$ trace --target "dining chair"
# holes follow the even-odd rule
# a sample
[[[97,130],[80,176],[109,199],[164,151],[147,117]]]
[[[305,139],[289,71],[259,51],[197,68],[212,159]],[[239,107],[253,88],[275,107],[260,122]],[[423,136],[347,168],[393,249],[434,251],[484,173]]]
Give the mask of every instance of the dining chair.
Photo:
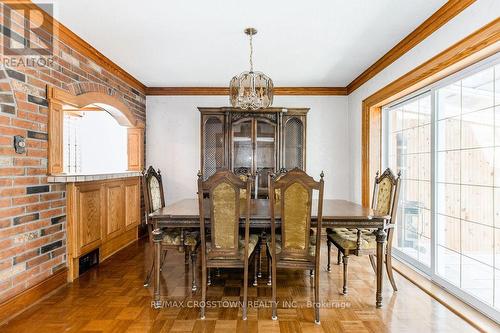
[[[161,244],[162,254],[161,267],[164,264],[168,250],[175,250],[185,253],[185,263],[189,265],[189,257],[191,258],[192,268],[192,281],[191,285],[192,291],[196,291],[196,253],[200,243],[200,239],[199,232],[183,228],[163,228],[163,238]],[[155,228],[154,224],[149,216],[153,212],[165,206],[165,201],[162,182],[162,178],[160,170],[156,171],[151,165],[147,171],[143,170],[142,184],[146,215],[145,218],[148,231],[151,253],[154,253],[154,246],[152,233]],[[144,282],[145,287],[149,286],[153,270],[154,270],[155,261],[154,259],[151,268]]]
[[[221,169],[204,181],[201,172],[198,173],[198,190],[201,242],[202,278],[202,300],[200,310],[200,318],[205,319],[205,309],[208,269],[213,268],[243,268],[243,294],[242,319],[247,320],[248,278],[249,262],[253,260],[255,264],[255,257],[258,252],[259,236],[254,234],[250,234],[250,221],[251,197],[252,177],[248,174],[246,182],[227,169]],[[244,227],[240,229],[240,218],[243,212],[245,219]]]
[[[331,264],[330,260],[331,244],[334,244],[338,250],[338,254],[337,265],[343,260],[343,294],[347,294],[347,279],[349,255],[352,254],[357,256],[368,255],[374,271],[376,271],[376,265],[374,257],[376,253],[377,242],[374,233],[377,229],[366,229],[326,228],[327,236],[328,258],[327,270],[331,272]],[[392,250],[393,231],[396,223],[401,172],[396,177],[389,167],[383,173],[379,177],[379,172],[376,173],[372,198],[372,209],[382,215],[387,215],[392,217],[386,227],[387,233],[387,241],[385,247],[385,260],[387,273],[394,292],[398,290],[393,275],[391,250]]]
[[[320,177],[320,181],[316,181],[302,170],[295,168],[276,178],[269,177],[269,191],[271,226],[271,236],[267,243],[268,257],[271,261],[272,309],[272,319],[277,320],[276,288],[277,284],[277,268],[313,270],[318,272],[320,260],[320,245],[322,220],[324,177],[323,171]],[[317,209],[317,233],[312,237],[310,231],[311,222],[313,191],[319,191],[319,197]],[[315,323],[320,324],[319,311],[319,274],[314,274],[314,297]],[[276,215],[279,211],[280,219],[280,228],[277,230]]]

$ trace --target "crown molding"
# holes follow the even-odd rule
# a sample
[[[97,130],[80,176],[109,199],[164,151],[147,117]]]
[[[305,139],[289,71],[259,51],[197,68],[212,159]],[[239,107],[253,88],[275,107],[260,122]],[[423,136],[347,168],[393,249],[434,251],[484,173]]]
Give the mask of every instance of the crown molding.
[[[419,26],[384,55],[351,82],[347,87],[347,95],[351,93],[383,70],[429,36],[476,1],[477,0],[449,0],[432,15]]]
[[[146,87],[146,95],[151,96],[156,96],[195,95],[229,95],[229,88],[225,87]],[[347,90],[343,87],[275,87],[273,90],[274,95],[347,95]]]

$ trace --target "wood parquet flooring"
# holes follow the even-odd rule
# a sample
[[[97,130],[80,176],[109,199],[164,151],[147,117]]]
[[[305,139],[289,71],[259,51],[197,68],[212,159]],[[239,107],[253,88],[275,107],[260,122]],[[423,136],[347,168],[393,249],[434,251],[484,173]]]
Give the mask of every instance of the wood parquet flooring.
[[[349,263],[349,292],[347,296],[340,295],[342,284],[342,271],[340,266],[333,265],[331,273],[326,272],[326,245],[322,251],[322,264],[320,288],[320,298],[331,307],[321,309],[321,325],[313,324],[313,309],[304,305],[313,299],[313,291],[308,271],[279,270],[277,280],[279,285],[277,293],[279,301],[296,301],[284,307],[281,302],[278,311],[278,321],[271,321],[271,309],[260,302],[270,301],[271,289],[267,284],[267,265],[263,262],[263,275],[257,287],[249,286],[249,301],[257,303],[249,309],[248,320],[241,321],[241,309],[237,307],[207,307],[206,320],[199,320],[199,308],[186,306],[168,307],[157,310],[151,308],[152,288],[143,288],[142,283],[151,259],[146,241],[140,240],[84,274],[78,279],[29,309],[0,328],[1,333],[114,332],[179,332],[213,333],[248,332],[278,333],[391,332],[475,332],[474,328],[398,274],[395,277],[400,291],[393,293],[385,275],[384,280],[384,306],[380,309],[375,309],[375,277],[367,257],[352,257]],[[191,293],[189,267],[185,266],[183,253],[169,253],[162,273],[163,285],[162,294],[165,301],[189,302],[199,300],[201,291]],[[213,285],[208,288],[208,301],[238,301],[242,288],[241,271],[224,269],[218,277],[213,274]],[[332,259],[336,259],[336,253],[332,253]]]

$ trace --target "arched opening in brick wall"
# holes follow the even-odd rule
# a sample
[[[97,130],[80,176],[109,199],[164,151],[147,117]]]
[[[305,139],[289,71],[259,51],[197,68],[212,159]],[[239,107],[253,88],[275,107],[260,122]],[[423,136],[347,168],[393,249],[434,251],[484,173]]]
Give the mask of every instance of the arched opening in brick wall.
[[[82,93],[78,95],[72,94],[57,88],[49,87],[47,91],[49,106],[49,115],[48,134],[49,144],[48,175],[54,175],[72,173],[77,174],[81,171],[89,173],[99,173],[116,172],[119,164],[107,163],[103,161],[101,170],[93,166],[86,170],[81,170],[76,167],[76,159],[72,162],[68,160],[69,156],[75,156],[68,153],[67,145],[68,135],[68,130],[65,131],[65,124],[69,127],[71,117],[82,117],[87,114],[86,123],[95,126],[95,138],[87,138],[88,145],[93,145],[95,152],[102,151],[100,155],[105,156],[107,150],[114,153],[112,144],[108,141],[117,139],[117,143],[122,142],[116,137],[121,135],[120,126],[124,127],[126,131],[125,135],[126,154],[123,165],[125,170],[119,171],[140,171],[143,167],[143,156],[144,124],[136,118],[127,105],[119,98],[110,94],[110,90],[100,91],[101,86],[93,84],[91,88],[96,88],[97,91],[81,92],[90,88],[81,85],[69,90]],[[107,122],[111,127],[114,122],[109,122],[106,115],[109,119],[108,113],[119,124],[118,128],[110,127],[109,131],[117,135],[106,137],[108,129],[100,126]],[[93,159],[100,159],[96,154]],[[87,134],[93,130],[86,129]]]

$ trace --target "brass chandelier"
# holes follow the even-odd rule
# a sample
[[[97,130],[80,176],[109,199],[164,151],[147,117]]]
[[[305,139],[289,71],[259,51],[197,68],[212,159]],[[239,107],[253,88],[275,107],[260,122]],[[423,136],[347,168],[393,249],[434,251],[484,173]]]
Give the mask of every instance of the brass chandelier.
[[[230,102],[232,106],[238,108],[255,110],[271,106],[273,99],[273,82],[268,76],[261,72],[255,72],[253,69],[253,49],[252,38],[258,31],[254,28],[247,28],[243,31],[249,36],[250,44],[250,71],[243,72],[231,79],[229,91],[230,97]]]

